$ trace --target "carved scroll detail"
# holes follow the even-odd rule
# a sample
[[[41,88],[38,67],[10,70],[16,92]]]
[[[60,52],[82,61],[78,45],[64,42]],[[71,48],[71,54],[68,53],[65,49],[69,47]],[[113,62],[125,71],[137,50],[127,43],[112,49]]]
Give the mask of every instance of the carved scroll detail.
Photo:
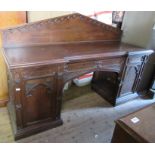
[[[50,94],[52,90],[51,87],[48,86],[48,83],[44,83],[34,84],[28,84],[27,82],[26,87],[26,96],[32,96],[32,92],[35,91],[35,90],[40,88],[41,89],[43,87],[45,87],[47,90],[49,94]]]

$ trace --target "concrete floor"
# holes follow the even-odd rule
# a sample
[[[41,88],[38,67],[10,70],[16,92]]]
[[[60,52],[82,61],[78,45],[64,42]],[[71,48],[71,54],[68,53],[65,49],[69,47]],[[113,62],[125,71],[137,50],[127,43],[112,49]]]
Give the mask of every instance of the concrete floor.
[[[115,125],[113,121],[123,116],[139,109],[154,102],[155,100],[150,100],[136,99],[125,103],[116,107],[113,107],[107,102],[93,91],[88,91],[88,93],[75,98],[64,102],[62,110],[62,118],[64,122],[62,126],[42,132],[38,134],[22,139],[16,142],[28,142],[37,143],[41,142],[62,143],[100,143],[110,143]],[[6,108],[0,108],[0,143],[9,142],[14,142],[7,110]]]

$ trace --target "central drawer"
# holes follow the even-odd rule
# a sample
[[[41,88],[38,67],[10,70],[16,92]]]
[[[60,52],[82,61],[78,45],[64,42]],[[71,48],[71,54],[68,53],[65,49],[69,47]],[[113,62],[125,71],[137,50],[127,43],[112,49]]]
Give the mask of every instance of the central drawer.
[[[83,62],[69,63],[64,66],[64,70],[67,71],[71,72],[70,71],[86,70],[97,69],[105,69],[116,68],[120,70],[121,70],[123,64],[125,60],[124,58],[120,57],[119,58],[111,59],[101,60],[91,61]]]
[[[82,70],[80,69],[84,70],[88,70],[96,67],[96,62],[94,61],[90,61],[86,62],[82,62],[70,63],[65,65],[65,70],[67,71],[71,71]]]

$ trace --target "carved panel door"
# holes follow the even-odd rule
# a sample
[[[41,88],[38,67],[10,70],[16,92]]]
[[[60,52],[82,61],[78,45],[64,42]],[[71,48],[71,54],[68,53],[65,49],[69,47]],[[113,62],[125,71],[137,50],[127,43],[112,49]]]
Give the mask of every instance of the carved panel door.
[[[129,55],[127,60],[126,65],[127,65],[124,71],[124,76],[121,83],[121,89],[119,95],[120,96],[122,96],[130,94],[137,92],[137,88],[138,88],[141,76],[141,75],[143,72],[143,68],[145,61],[145,57],[146,57],[145,55],[141,55],[130,53],[132,55]]]
[[[28,126],[37,123],[45,122],[51,120],[55,119],[55,115],[56,97],[56,77],[54,76],[50,76],[52,77],[46,77],[38,79],[34,79],[28,80],[25,84],[25,93],[23,97],[24,97],[24,119],[23,121],[25,126]]]
[[[139,65],[135,66],[131,64],[132,65],[128,65],[125,72],[125,75],[123,83],[121,90],[120,95],[121,96],[127,95],[135,92],[136,90],[137,83],[136,82],[138,78],[138,75],[141,65]]]

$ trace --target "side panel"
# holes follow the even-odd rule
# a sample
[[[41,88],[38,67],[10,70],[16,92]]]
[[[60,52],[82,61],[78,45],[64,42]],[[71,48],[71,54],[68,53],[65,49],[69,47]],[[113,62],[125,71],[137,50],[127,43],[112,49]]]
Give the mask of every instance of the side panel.
[[[10,114],[11,122],[13,127],[14,135],[16,140],[45,130],[51,128],[58,126],[62,124],[62,120],[58,117],[56,112],[58,99],[57,101],[57,88],[58,82],[57,78],[58,66],[56,65],[47,65],[45,66],[38,66],[31,68],[23,68],[13,69],[11,70],[12,74],[9,75],[9,79],[11,78],[9,86],[10,94],[10,101],[8,105],[8,109],[11,115]]]

